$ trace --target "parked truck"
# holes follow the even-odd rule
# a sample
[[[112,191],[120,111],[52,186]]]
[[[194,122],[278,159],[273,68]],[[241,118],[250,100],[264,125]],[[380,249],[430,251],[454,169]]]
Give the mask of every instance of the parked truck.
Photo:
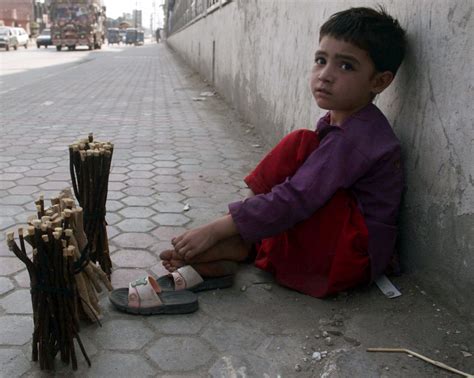
[[[106,26],[106,21],[105,8],[101,0],[51,0],[50,7],[52,44],[53,43],[58,51],[65,47],[71,50],[75,50],[77,46],[87,46],[89,50],[100,49],[105,40]]]

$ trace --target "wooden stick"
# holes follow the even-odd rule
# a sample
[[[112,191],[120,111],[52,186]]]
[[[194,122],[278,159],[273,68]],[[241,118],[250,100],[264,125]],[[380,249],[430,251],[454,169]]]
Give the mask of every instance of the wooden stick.
[[[474,375],[466,373],[451,367],[441,362],[433,360],[429,358],[405,348],[368,348],[366,352],[379,352],[406,353],[438,367],[465,377],[470,378],[474,378]]]

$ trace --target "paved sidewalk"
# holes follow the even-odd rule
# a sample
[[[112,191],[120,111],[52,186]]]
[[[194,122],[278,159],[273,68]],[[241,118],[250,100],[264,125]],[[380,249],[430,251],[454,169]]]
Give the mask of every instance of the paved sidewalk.
[[[244,123],[219,96],[207,97],[205,101],[193,101],[204,91],[213,90],[161,44],[106,51],[46,79],[17,87],[0,98],[2,141],[0,148],[0,346],[0,377],[46,377],[52,375],[39,370],[38,364],[30,361],[32,323],[28,276],[24,266],[6,247],[4,232],[23,224],[34,209],[33,202],[42,192],[47,200],[70,184],[67,145],[92,131],[97,139],[115,143],[107,206],[108,229],[114,267],[112,285],[119,287],[144,274],[158,275],[164,273],[157,254],[167,247],[172,236],[227,212],[227,204],[244,196],[245,188],[242,178],[253,167],[268,148],[250,125]],[[80,355],[78,372],[57,362],[58,376],[108,377],[450,377],[454,375],[404,354],[373,354],[365,352],[367,347],[399,347],[408,348],[474,374],[473,323],[458,316],[453,309],[446,308],[406,276],[393,279],[403,293],[403,297],[388,300],[374,287],[358,289],[322,301],[279,287],[269,276],[246,264],[239,272],[233,288],[199,294],[200,310],[190,315],[141,317],[122,314],[112,308],[105,294],[100,298],[104,312],[103,327],[84,325],[80,333],[92,362],[90,369]],[[15,76],[6,76],[4,86],[15,82]],[[187,203],[190,211],[182,210]]]

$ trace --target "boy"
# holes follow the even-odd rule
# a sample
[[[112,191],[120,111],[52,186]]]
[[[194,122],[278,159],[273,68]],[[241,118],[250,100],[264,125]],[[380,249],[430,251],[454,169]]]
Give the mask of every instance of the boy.
[[[255,265],[271,272],[280,284],[316,297],[322,297],[368,282],[382,273],[387,266],[393,253],[397,230],[396,223],[403,185],[399,143],[384,115],[372,102],[375,97],[390,85],[403,59],[405,48],[405,33],[398,23],[382,9],[352,8],[332,15],[320,29],[320,39],[311,76],[310,87],[317,106],[329,111],[317,124],[316,132],[308,130],[298,130],[285,137],[259,164],[245,180],[251,190],[251,195],[243,201],[229,204],[229,214],[201,227],[190,230],[172,240],[173,250],[163,251],[160,256],[164,265],[170,272],[189,264],[203,276],[212,277],[229,274],[232,270],[227,261],[244,261],[253,249],[256,253]]]

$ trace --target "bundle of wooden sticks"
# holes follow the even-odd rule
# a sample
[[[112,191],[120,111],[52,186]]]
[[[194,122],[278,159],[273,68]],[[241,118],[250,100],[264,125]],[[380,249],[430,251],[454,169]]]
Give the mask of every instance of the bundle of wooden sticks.
[[[94,141],[92,133],[87,139],[83,139],[69,146],[70,164],[70,172],[74,193],[80,205],[84,211],[84,229],[87,237],[88,243],[81,252],[88,259],[99,263],[103,271],[110,277],[112,265],[110,258],[105,218],[109,176],[113,151],[113,143]]]
[[[26,265],[30,279],[34,326],[32,345],[32,361],[40,361],[40,369],[53,369],[55,356],[60,352],[61,360],[66,363],[71,362],[73,369],[77,370],[77,360],[74,345],[75,338],[89,365],[90,361],[79,337],[79,318],[84,316],[92,321],[98,321],[101,313],[96,292],[102,291],[101,284],[109,290],[113,289],[104,271],[89,261],[83,261],[80,252],[87,242],[82,225],[82,209],[75,206],[70,190],[64,190],[59,197],[51,200],[52,206],[45,210],[43,197],[36,201],[37,215],[29,218],[26,235],[22,228],[18,228],[19,245],[15,242],[14,232],[7,232],[7,242],[10,250]],[[27,252],[25,240],[32,248],[32,255]]]

